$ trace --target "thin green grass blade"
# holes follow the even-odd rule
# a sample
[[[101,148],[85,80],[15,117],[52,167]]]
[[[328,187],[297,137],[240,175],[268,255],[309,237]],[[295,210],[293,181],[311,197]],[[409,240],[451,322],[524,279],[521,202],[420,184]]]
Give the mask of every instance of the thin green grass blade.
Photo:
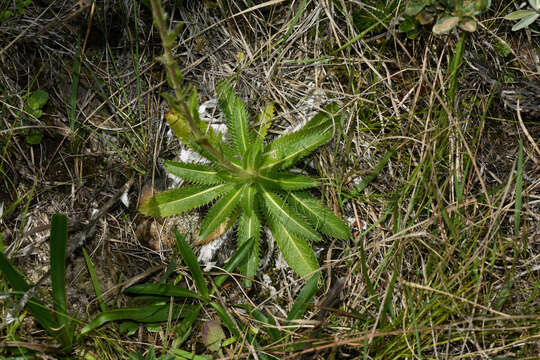
[[[301,318],[304,314],[306,310],[309,303],[311,302],[317,291],[318,281],[320,277],[320,273],[316,273],[310,278],[301,290],[298,295],[292,307],[287,316],[287,320],[288,320],[290,324],[292,320],[296,320]]]
[[[269,334],[273,342],[277,341],[284,337],[280,331],[275,327],[276,324],[272,316],[268,316],[260,310],[249,304],[240,304],[234,306],[241,308],[245,310],[256,320],[262,324],[262,328]],[[263,326],[268,325],[270,326]]]
[[[223,307],[219,304],[215,302],[210,302],[209,304],[214,308],[225,326],[226,326],[233,336],[240,338],[240,332],[238,331],[237,327],[234,322]]]
[[[57,335],[56,330],[59,326],[51,312],[46,308],[44,304],[34,297],[27,302],[26,307],[28,310],[36,319],[47,332],[53,336]],[[31,288],[24,279],[24,278],[9,261],[3,252],[0,252],[0,269],[4,277],[12,288],[17,292],[21,293],[25,293]]]
[[[521,138],[520,140],[518,154],[518,158],[516,178],[515,197],[516,195],[515,202],[514,229],[514,236],[519,239],[520,235],[519,231],[520,229],[520,221],[521,211],[523,200],[523,168],[524,164],[523,149],[523,142]]]
[[[261,184],[267,187],[280,190],[285,190],[289,191],[296,190],[301,190],[309,188],[317,187],[320,183],[314,178],[298,174],[289,173],[285,172],[278,172],[276,173],[264,174],[260,174],[258,178]]]
[[[212,167],[208,165],[170,161],[165,161],[164,166],[167,171],[172,174],[186,181],[197,184],[212,185],[220,184],[224,182],[222,178],[220,178],[218,172]]]
[[[267,211],[266,212],[272,219],[286,227],[289,231],[309,240],[318,241],[322,240],[321,236],[299,215],[283,200],[277,195],[263,188],[260,194],[263,200],[264,207]]]
[[[250,142],[248,127],[249,123],[248,114],[244,104],[236,95],[230,86],[228,82],[223,82],[217,87],[218,97],[218,102],[221,109],[224,114],[227,121],[227,126],[232,145],[240,156],[247,153]]]
[[[111,310],[100,314],[91,322],[81,329],[81,334],[84,335],[108,322],[122,320],[128,320],[141,323],[157,323],[167,321],[170,317],[174,319],[187,316],[189,313],[194,311],[194,307],[189,305],[180,305],[176,304],[172,306],[172,314],[171,311],[171,307],[169,303],[162,304],[157,304],[134,308],[130,308]]]
[[[256,213],[252,211],[251,215],[248,215],[243,211],[239,218],[238,227],[238,246],[239,248],[250,239],[254,239],[254,243],[251,251],[247,258],[247,260],[244,264],[240,266],[241,273],[249,278],[244,280],[244,285],[249,288],[251,285],[251,280],[255,275],[259,265],[259,246],[261,227],[261,222]]]
[[[224,195],[221,199],[214,204],[201,223],[201,228],[199,236],[199,240],[203,240],[227,220],[227,219],[236,208],[240,200],[243,189],[243,186],[238,186],[229,193]]]
[[[287,195],[287,199],[291,206],[293,208],[305,216],[316,229],[329,236],[341,239],[348,239],[351,235],[350,228],[331,211],[308,193],[306,192],[289,192]]]
[[[293,234],[281,221],[270,218],[268,220],[275,241],[283,256],[288,264],[299,276],[303,277],[317,270],[319,267],[315,254],[306,240]]]
[[[124,291],[129,294],[148,295],[168,296],[184,298],[193,298],[200,299],[201,297],[196,293],[188,289],[179,286],[164,284],[148,283],[150,284],[141,284],[132,286]]]
[[[224,265],[224,270],[230,273],[237,267],[241,265],[250,255],[252,251],[252,249],[255,245],[255,239],[254,237],[240,245],[238,249],[229,261]],[[220,288],[229,276],[228,274],[224,274],[216,277],[214,281],[216,287]]]
[[[232,190],[233,185],[225,184],[220,184],[212,187],[197,185],[186,186],[179,189],[172,190],[161,193],[148,200],[140,206],[139,211],[147,216],[162,217],[177,215],[208,203],[225,193]]]
[[[57,318],[60,325],[68,326],[69,318],[67,315],[67,299],[65,281],[66,257],[67,239],[68,235],[67,230],[67,217],[62,214],[53,214],[51,221],[50,248],[50,260],[51,266],[50,273],[52,286],[53,300],[54,308],[57,314]]]
[[[364,178],[361,183],[352,190],[349,194],[345,194],[345,197],[352,199],[357,197],[361,195],[362,191],[372,182],[383,169],[386,165],[395,152],[395,148],[385,154],[381,160],[378,163],[371,173]]]
[[[90,276],[93,287],[96,294],[97,300],[101,311],[104,312],[108,310],[106,305],[102,297],[102,293],[96,273],[93,265],[92,262],[85,249],[83,247],[83,254]]]
[[[209,299],[209,293],[208,288],[201,269],[198,263],[195,255],[183,236],[175,229],[174,232],[176,238],[177,244],[178,249],[184,261],[189,268],[194,281],[198,291],[199,291],[201,297],[205,300]]]

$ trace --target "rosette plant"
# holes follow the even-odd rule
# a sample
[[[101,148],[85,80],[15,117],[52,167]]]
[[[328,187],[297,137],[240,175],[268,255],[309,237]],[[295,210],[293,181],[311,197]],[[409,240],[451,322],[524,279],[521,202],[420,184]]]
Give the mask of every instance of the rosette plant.
[[[247,277],[254,277],[259,263],[259,239],[263,223],[269,227],[278,247],[289,265],[299,276],[305,276],[317,270],[319,266],[310,242],[322,241],[322,235],[342,239],[350,237],[350,228],[309,193],[308,189],[317,187],[320,180],[289,170],[297,163],[332,138],[335,126],[339,120],[337,104],[331,104],[317,114],[300,129],[266,143],[265,138],[273,116],[273,105],[267,106],[258,118],[256,129],[250,132],[248,113],[245,106],[226,82],[218,86],[218,103],[226,119],[227,131],[226,139],[199,118],[197,92],[193,91],[181,101],[168,97],[171,110],[166,117],[174,133],[183,143],[209,160],[209,165],[171,161],[166,161],[164,165],[167,171],[192,184],[158,194],[141,205],[139,211],[147,216],[162,217],[177,215],[214,202],[200,224],[199,241],[203,242],[219,228],[237,221],[238,247],[253,237],[257,239],[247,262],[243,265],[242,270]]]

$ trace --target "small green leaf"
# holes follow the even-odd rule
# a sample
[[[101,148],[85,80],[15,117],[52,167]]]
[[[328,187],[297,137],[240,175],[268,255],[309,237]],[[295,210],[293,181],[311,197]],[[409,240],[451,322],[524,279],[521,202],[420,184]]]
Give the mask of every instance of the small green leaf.
[[[30,134],[25,137],[26,143],[30,145],[40,145],[43,137],[43,133],[41,131],[34,129],[32,129],[30,133]],[[35,116],[38,117],[40,116]]]
[[[227,220],[227,219],[239,203],[243,188],[242,186],[238,186],[229,193],[225,195],[213,205],[201,223],[201,228],[199,236],[199,241],[203,241],[210,234],[220,225]]]
[[[447,16],[438,20],[436,24],[434,26],[432,30],[435,34],[442,34],[446,33],[450,31],[457,25],[458,25],[460,18],[456,16]]]
[[[211,187],[193,185],[184,187],[177,189],[164,192],[157,195],[145,202],[140,206],[139,211],[148,216],[163,217],[177,215],[208,203],[225,193],[232,190],[233,185],[227,184],[221,184]]]
[[[288,227],[284,225],[281,221],[270,219],[269,223],[275,241],[283,256],[288,264],[299,276],[303,277],[317,270],[319,267],[315,254],[307,241],[293,234]]]
[[[164,166],[168,172],[185,180],[196,184],[213,185],[223,183],[223,179],[220,177],[218,172],[213,167],[206,165],[191,163],[187,163],[171,161],[165,161]]]
[[[292,209],[277,195],[268,191],[263,189],[260,196],[263,198],[263,202],[271,218],[280,224],[287,227],[292,232],[306,239],[316,241],[322,240],[321,236],[314,230],[311,227],[307,222]]]
[[[335,215],[335,214],[306,192],[289,192],[287,198],[292,207],[305,216],[316,229],[329,236],[341,239],[348,239],[351,235],[349,227]]]
[[[512,31],[516,31],[521,29],[527,27],[535,21],[540,15],[539,13],[534,13],[530,15],[526,17],[525,17],[520,21],[512,27]]]
[[[536,14],[536,12],[535,11],[527,10],[519,10],[514,12],[513,12],[505,16],[504,19],[509,20],[519,20],[526,17]]]
[[[232,334],[237,337],[240,337],[240,334],[238,330],[230,316],[228,314],[226,310],[219,304],[215,302],[210,302],[210,304],[216,311],[218,315],[223,322],[223,323]]]
[[[183,237],[175,228],[174,232],[177,242],[178,249],[184,261],[189,268],[194,281],[197,288],[200,294],[203,299],[209,299],[209,293],[208,288],[201,269],[199,265],[196,257],[192,250]]]
[[[173,285],[158,283],[150,283],[148,284],[144,284],[136,285],[132,286],[125,290],[126,293],[132,294],[149,295],[168,296],[188,298],[195,298],[199,299],[200,297],[197,293],[185,288]]]
[[[223,82],[217,87],[218,97],[218,102],[221,109],[224,114],[227,121],[227,126],[230,138],[233,145],[239,155],[245,154],[247,152],[250,142],[248,128],[249,121],[247,112],[244,104],[236,95],[227,82]]]
[[[47,91],[41,90],[36,90],[28,99],[28,106],[33,110],[39,110],[43,108],[46,104],[48,100],[49,95]]]
[[[461,19],[459,23],[459,27],[463,30],[468,32],[472,32],[476,31],[477,27],[477,25],[476,21],[472,18],[468,17],[465,17]]]
[[[405,13],[409,16],[414,16],[416,15],[426,6],[426,2],[423,0],[411,0],[407,5],[405,11]]]

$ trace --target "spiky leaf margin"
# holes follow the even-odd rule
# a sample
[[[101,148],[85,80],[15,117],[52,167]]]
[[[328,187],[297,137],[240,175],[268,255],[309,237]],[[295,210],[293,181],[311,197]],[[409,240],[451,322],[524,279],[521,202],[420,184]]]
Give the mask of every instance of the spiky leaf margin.
[[[170,161],[166,161],[164,164],[165,169],[170,173],[189,182],[196,184],[213,185],[224,183],[223,179],[219,176],[219,172],[215,170],[212,166],[200,164]]]
[[[201,228],[199,236],[199,240],[204,242],[204,239],[216,229],[220,225],[226,221],[230,214],[234,211],[238,204],[243,190],[243,186],[237,186],[215,203],[201,222]]]
[[[224,82],[218,86],[218,103],[225,116],[228,130],[231,141],[238,155],[242,155],[246,153],[250,143],[248,127],[249,120],[247,111],[244,104],[236,95],[227,82]]]
[[[164,192],[156,195],[152,198],[145,202],[139,207],[139,211],[145,215],[156,217],[166,217],[180,214],[206,204],[217,198],[223,194],[231,191],[234,186],[231,184],[220,184],[212,187],[197,185],[188,186]]]

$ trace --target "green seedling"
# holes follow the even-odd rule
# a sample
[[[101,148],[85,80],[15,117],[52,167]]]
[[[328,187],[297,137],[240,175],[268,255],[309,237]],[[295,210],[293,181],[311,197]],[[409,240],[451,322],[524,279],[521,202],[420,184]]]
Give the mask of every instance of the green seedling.
[[[519,20],[512,28],[513,32],[521,29],[526,28],[534,22],[540,17],[540,0],[528,0],[529,4],[532,9],[530,10],[519,10],[511,13],[504,17],[507,20]]]
[[[253,237],[257,240],[247,262],[241,269],[247,277],[254,277],[259,261],[259,239],[263,218],[270,228],[274,238],[284,257],[293,270],[301,276],[305,276],[317,270],[319,266],[309,242],[321,241],[322,237],[316,229],[328,236],[342,239],[350,237],[350,229],[341,220],[305,190],[319,185],[319,181],[311,177],[288,171],[292,166],[331,139],[336,122],[339,118],[337,105],[332,104],[309,120],[302,129],[280,137],[269,143],[264,141],[273,113],[273,106],[267,106],[259,119],[260,125],[256,131],[248,131],[248,115],[244,105],[227,84],[222,84],[218,89],[219,104],[226,117],[230,145],[198,117],[197,93],[193,91],[187,102],[186,112],[173,102],[173,110],[166,117],[175,134],[186,144],[212,162],[212,166],[170,161],[164,162],[167,171],[194,184],[159,194],[142,204],[139,209],[144,215],[161,217],[177,215],[218,199],[210,209],[201,224],[199,240],[203,242],[220,228],[238,218],[238,246],[242,245],[248,239]],[[195,122],[199,130],[194,134],[187,124]],[[204,134],[202,138],[197,138],[197,133]]]

